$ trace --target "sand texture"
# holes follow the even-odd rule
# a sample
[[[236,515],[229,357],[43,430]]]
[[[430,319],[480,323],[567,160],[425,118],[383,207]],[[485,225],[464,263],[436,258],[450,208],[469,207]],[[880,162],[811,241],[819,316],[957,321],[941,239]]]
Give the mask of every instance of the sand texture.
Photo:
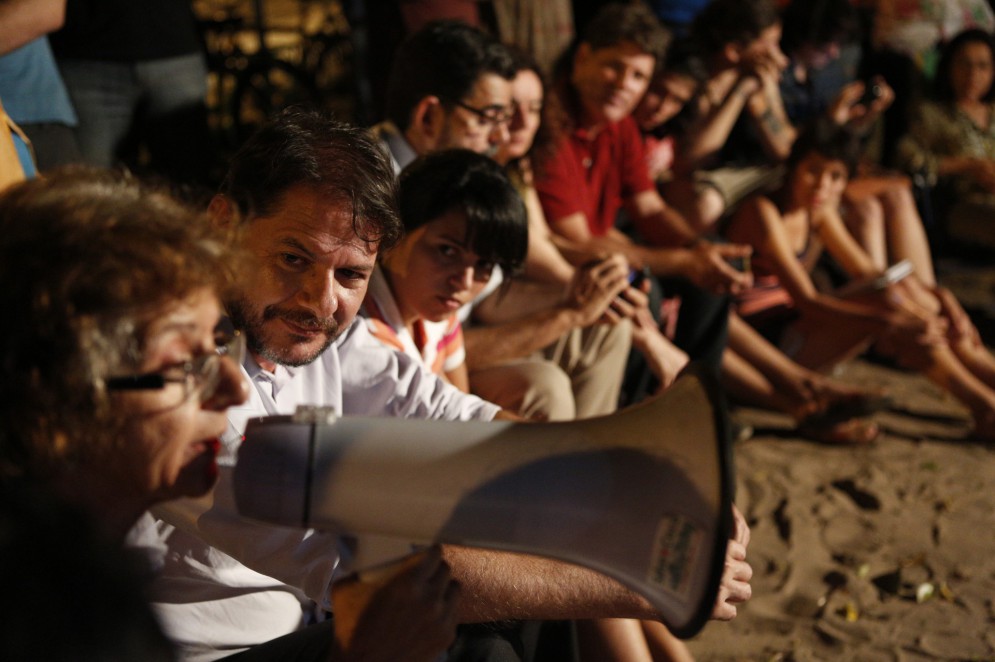
[[[885,433],[870,447],[832,447],[798,439],[787,418],[751,409],[734,410],[734,418],[755,426],[754,437],[736,446],[737,500],[752,528],[749,559],[754,569],[753,598],[731,623],[712,622],[689,644],[697,659],[783,661],[829,660],[995,660],[995,446],[971,441],[968,414],[959,404],[921,376],[861,360],[844,365],[838,375],[846,382],[887,387],[895,398],[895,408],[874,415]],[[953,288],[970,308],[989,347],[995,273],[954,277]]]

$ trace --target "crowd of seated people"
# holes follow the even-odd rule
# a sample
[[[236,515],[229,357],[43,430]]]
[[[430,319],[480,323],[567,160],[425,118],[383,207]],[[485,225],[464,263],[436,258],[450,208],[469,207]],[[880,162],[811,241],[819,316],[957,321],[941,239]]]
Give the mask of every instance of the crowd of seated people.
[[[310,109],[290,108],[271,119],[237,152],[207,210],[194,210],[128,174],[88,168],[10,171],[26,157],[0,160],[0,181],[18,181],[0,195],[7,309],[29,323],[4,327],[1,350],[10,375],[0,458],[1,487],[15,496],[41,488],[104,543],[141,553],[152,565],[147,577],[124,577],[143,646],[163,659],[334,660],[532,659],[541,622],[572,621],[579,659],[648,662],[693,659],[642,597],[600,574],[549,559],[450,545],[431,548],[372,592],[355,637],[342,642],[332,625],[337,590],[349,584],[347,542],[329,532],[284,529],[242,519],[234,509],[231,472],[250,417],[293,412],[298,404],[328,405],[341,414],[471,421],[514,420],[535,423],[602,416],[668,389],[692,361],[716,373],[731,400],[788,414],[805,438],[844,445],[873,443],[881,431],[868,416],[890,402],[885,392],[841,383],[826,373],[867,348],[934,379],[969,408],[977,439],[995,439],[995,362],[961,304],[939,284],[911,174],[924,174],[955,193],[945,211],[952,235],[985,242],[995,187],[992,34],[966,30],[943,48],[934,79],[936,98],[915,107],[914,127],[897,150],[908,172],[887,171],[865,148],[898,98],[884,76],[865,79],[840,64],[844,46],[867,43],[849,0],[712,0],[702,5],[678,40],[643,3],[604,3],[549,72],[524,52],[456,19],[430,22],[400,44],[384,94],[387,116],[373,128],[351,126]],[[735,511],[713,618],[728,621],[750,597],[749,528]],[[33,642],[23,635],[2,652],[26,659]],[[848,334],[826,326],[826,319],[848,319]]]

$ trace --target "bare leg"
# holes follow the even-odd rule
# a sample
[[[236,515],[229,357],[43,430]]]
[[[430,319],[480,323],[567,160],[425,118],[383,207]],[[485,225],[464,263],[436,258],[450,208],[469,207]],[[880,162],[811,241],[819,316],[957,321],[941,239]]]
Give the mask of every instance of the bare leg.
[[[687,177],[681,177],[661,185],[660,192],[667,204],[677,209],[697,232],[705,232],[711,229],[715,223],[725,211],[725,201],[715,188],[707,186],[700,190],[696,190],[694,181]]]
[[[989,387],[995,389],[995,358],[984,344],[977,329],[966,312],[950,290],[940,287],[925,293],[933,297],[938,310],[948,322],[947,338],[952,350],[969,371]],[[915,291],[914,282],[911,290]]]
[[[957,357],[951,348],[944,346],[934,348],[932,355],[933,363],[925,372],[927,376],[960,400],[971,412],[974,420],[976,433],[981,437],[988,440],[995,440],[995,392],[975,376]]]
[[[888,267],[888,253],[885,235],[886,229],[883,206],[876,197],[868,195],[857,196],[850,193],[852,188],[848,187],[844,195],[844,199],[847,205],[847,212],[844,216],[846,225],[850,232],[863,249],[867,252],[876,268],[883,270]]]
[[[639,620],[631,619],[598,619],[577,621],[578,643],[581,662],[598,662],[602,660],[609,660],[621,662],[654,662]]]
[[[935,272],[928,240],[911,191],[911,184],[906,177],[858,177],[849,182],[843,198],[849,212],[846,219],[848,228],[863,248],[867,251],[878,268],[883,269],[891,263],[906,259],[911,262],[917,275],[927,286],[932,287],[936,284]]]
[[[881,393],[872,393],[846,385],[805,367],[794,361],[769,342],[735,313],[731,313],[729,325],[729,347],[773,384],[776,389],[783,392],[794,404],[793,414],[799,418],[820,412],[843,403],[854,404],[857,398],[881,397]]]
[[[923,224],[908,182],[905,178],[894,178],[901,181],[901,185],[886,186],[879,196],[884,208],[888,243],[893,263],[906,258],[912,263],[916,274],[925,285],[932,287],[937,285],[931,252]]]
[[[717,189],[707,185],[697,195],[692,213],[687,217],[693,228],[699,232],[709,231],[715,224],[726,210],[726,204],[724,199]]]
[[[798,424],[800,434],[813,439],[827,443],[850,444],[872,442],[878,435],[879,429],[874,423],[856,418],[817,421],[816,416],[829,407],[816,402],[818,398],[789,393],[777,387],[745,359],[731,349],[727,349],[723,355],[721,378],[723,386],[733,399],[746,404],[785,413],[792,416]],[[846,392],[847,397],[853,400],[853,393]]]
[[[951,348],[957,357],[972,374],[990,388],[995,389],[995,357],[983,346],[966,339],[962,339],[951,343]]]
[[[654,661],[660,661],[667,660],[671,662],[694,662],[694,658],[685,642],[676,637],[661,623],[653,621],[641,621],[647,642],[652,653]]]
[[[827,328],[824,320],[814,321],[808,317],[797,320],[789,329],[787,333],[792,333],[800,341],[800,349],[791,357],[800,364],[813,370],[827,370],[842,362],[856,357],[868,348],[874,339],[867,332],[855,327],[839,327]]]
[[[795,415],[800,403],[797,399],[789,397],[779,389],[761,372],[731,348],[727,348],[723,355],[721,369],[722,386],[736,401],[749,405]]]

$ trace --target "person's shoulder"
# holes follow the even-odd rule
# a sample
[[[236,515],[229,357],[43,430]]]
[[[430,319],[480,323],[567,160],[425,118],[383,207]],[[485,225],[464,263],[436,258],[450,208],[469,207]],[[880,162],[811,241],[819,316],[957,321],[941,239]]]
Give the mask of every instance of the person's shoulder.
[[[736,227],[741,231],[754,233],[759,232],[766,232],[780,217],[780,211],[775,202],[765,195],[757,194],[749,197],[740,204],[730,220],[729,228]]]

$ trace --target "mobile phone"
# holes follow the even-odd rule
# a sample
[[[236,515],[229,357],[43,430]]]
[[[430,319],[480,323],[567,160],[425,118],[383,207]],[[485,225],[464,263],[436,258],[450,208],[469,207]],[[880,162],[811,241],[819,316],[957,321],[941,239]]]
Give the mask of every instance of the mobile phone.
[[[645,281],[650,275],[648,270],[645,266],[643,269],[636,269],[630,268],[628,276],[628,281],[632,287],[640,289]]]

